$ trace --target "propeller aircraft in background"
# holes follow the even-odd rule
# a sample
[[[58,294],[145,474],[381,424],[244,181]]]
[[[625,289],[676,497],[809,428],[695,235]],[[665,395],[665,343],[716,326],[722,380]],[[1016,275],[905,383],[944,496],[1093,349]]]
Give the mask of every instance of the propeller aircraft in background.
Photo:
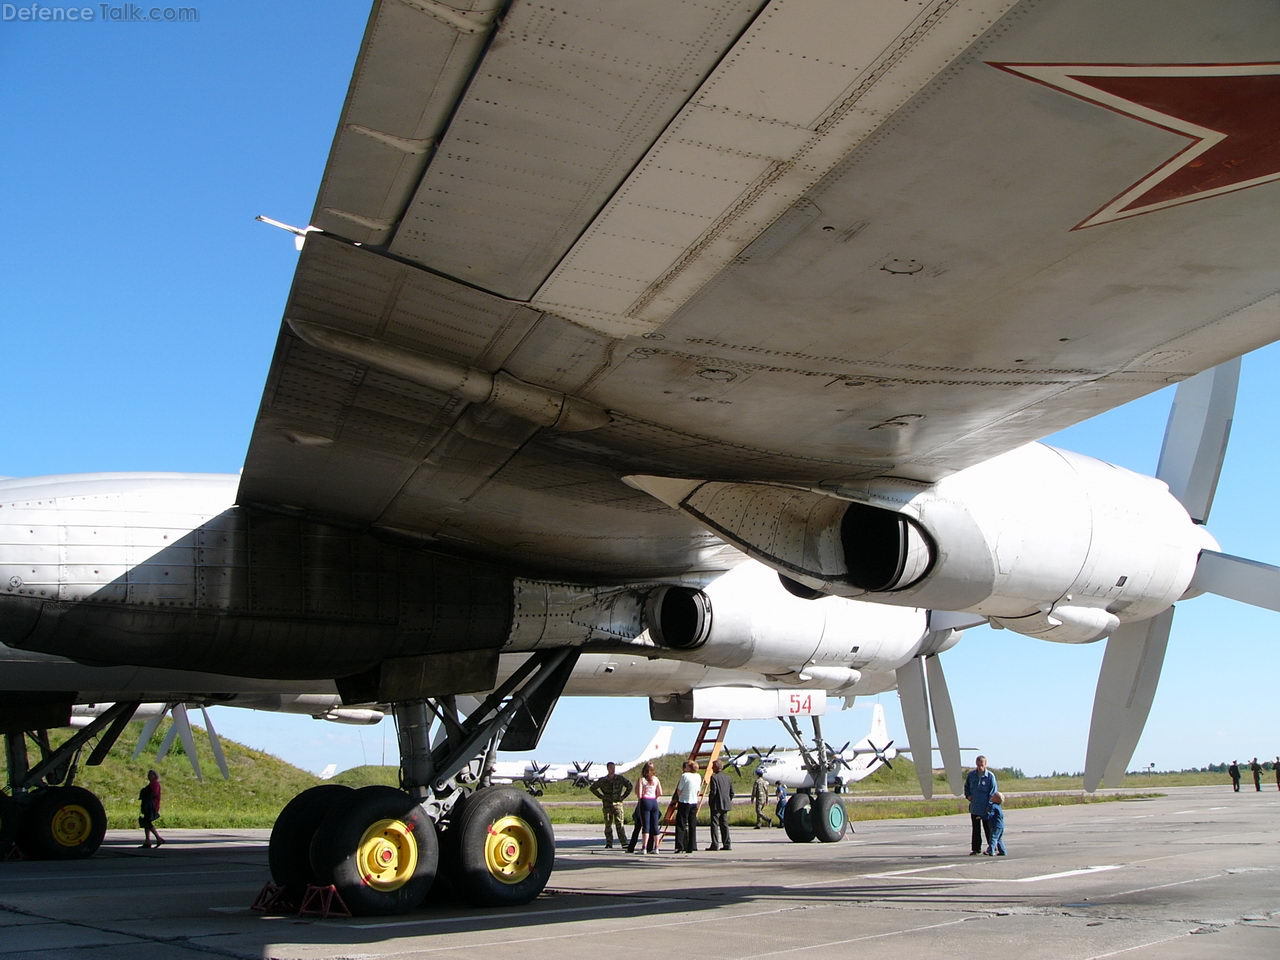
[[[866,736],[837,749],[824,743],[827,762],[827,788],[839,792],[845,784],[861,781],[883,766],[892,767],[892,761],[905,751],[898,751],[888,734],[883,705],[874,703],[871,726]],[[771,785],[781,783],[790,790],[811,791],[815,786],[815,765],[810,748],[802,744],[804,749],[756,752],[733,759],[735,768],[754,765]]]
[[[586,761],[577,761],[565,763],[539,763],[535,760],[521,761],[494,760],[490,765],[487,780],[495,784],[520,782],[533,796],[541,796],[541,786],[553,782],[570,782],[576,787],[586,789],[595,777],[603,775],[604,762]],[[625,763],[615,765],[615,774],[624,774],[650,760],[665,755],[669,750],[674,727],[670,726],[661,726],[650,741],[635,758]],[[593,768],[597,769],[597,774],[592,775]]]
[[[1273,250],[1280,245],[1270,134],[1280,14],[1261,0],[1192,5],[1173,18],[1158,0],[1103,4],[1032,0],[650,3],[637,7],[475,0],[467,5],[375,3],[302,248],[242,475],[117,475],[9,480],[0,485],[0,643],[84,662],[333,686],[345,705],[386,704],[398,723],[403,790],[314,788],[291,800],[272,831],[271,870],[284,885],[333,884],[356,913],[399,913],[419,907],[443,872],[477,905],[525,904],[544,888],[555,862],[550,827],[536,799],[507,786],[472,790],[458,775],[486,750],[532,750],[583,655],[635,655],[734,672],[749,664],[772,683],[735,695],[742,710],[819,715],[826,697],[899,687],[914,753],[925,754],[931,718],[955,790],[959,746],[938,655],[975,618],[1038,640],[1107,644],[1085,762],[1089,788],[1122,773],[1149,711],[1176,601],[1209,591],[1276,609],[1280,570],[1223,553],[1204,527],[1230,419],[1235,357],[1280,338]],[[1156,478],[1034,442],[1062,427],[1183,380]],[[3,706],[8,730],[41,726],[69,703],[63,696],[14,696]],[[691,718],[727,702],[703,686],[654,703],[655,720]],[[360,855],[369,829],[395,823],[395,848],[373,873]],[[869,650],[898,617],[906,641],[897,667]],[[838,809],[817,773],[814,820]],[[795,686],[796,708],[776,710],[784,687]],[[863,633],[827,628],[856,615]],[[505,676],[504,655],[527,657]]]

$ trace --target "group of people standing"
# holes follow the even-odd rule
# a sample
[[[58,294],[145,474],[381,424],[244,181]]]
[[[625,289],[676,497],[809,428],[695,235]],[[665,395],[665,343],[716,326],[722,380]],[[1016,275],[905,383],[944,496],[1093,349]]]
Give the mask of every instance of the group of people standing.
[[[636,804],[633,814],[634,829],[631,838],[627,840],[623,823],[623,804],[632,791],[632,782],[616,773],[616,765],[610,761],[606,766],[606,775],[591,783],[591,792],[601,800],[605,822],[606,848],[613,848],[615,834],[619,845],[630,851],[656,855],[662,826],[659,804],[663,789],[652,762],[645,763],[634,785]],[[703,782],[696,761],[687,760],[675,789],[677,808],[675,824],[675,853],[692,853],[697,851],[696,829],[698,804]],[[721,762],[717,759],[712,765],[708,788],[708,801],[711,817],[711,844],[705,849],[712,851],[731,849],[728,827],[728,815],[734,795],[732,780],[723,770]]]
[[[1241,770],[1237,760],[1233,760],[1227,769],[1232,782],[1233,791],[1240,792]],[[1261,779],[1263,768],[1255,756],[1249,764],[1249,766],[1256,791],[1261,791]],[[1277,789],[1280,789],[1280,756],[1277,756],[1273,765],[1273,771],[1276,777]]]

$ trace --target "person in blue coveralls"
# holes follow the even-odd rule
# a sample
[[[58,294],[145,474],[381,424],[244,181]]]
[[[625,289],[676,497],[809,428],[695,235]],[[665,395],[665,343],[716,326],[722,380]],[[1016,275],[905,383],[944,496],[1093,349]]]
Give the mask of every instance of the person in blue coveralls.
[[[997,778],[987,767],[986,757],[979,755],[975,761],[975,768],[967,774],[963,795],[968,799],[972,825],[970,856],[980,855],[982,848],[982,838],[984,833],[989,847],[991,843],[991,824],[986,818],[992,795],[998,791]]]
[[[989,843],[984,853],[988,856],[1006,856],[1007,852],[1003,841],[1004,825],[1004,817],[1002,808],[1003,796],[999,791],[992,793],[986,820],[989,825],[988,829]]]

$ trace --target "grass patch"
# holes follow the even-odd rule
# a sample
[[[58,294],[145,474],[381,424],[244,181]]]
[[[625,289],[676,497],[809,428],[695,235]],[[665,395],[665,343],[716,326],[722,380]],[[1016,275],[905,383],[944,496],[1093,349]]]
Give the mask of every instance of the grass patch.
[[[81,767],[75,781],[98,795],[104,803],[111,829],[136,828],[138,794],[149,768],[157,769],[164,787],[162,828],[270,828],[284,805],[297,793],[320,782],[317,777],[269,754],[222,739],[232,778],[225,782],[218,773],[206,736],[198,731],[195,746],[206,779],[197,781],[179,743],[162,762],[154,756],[171,721],[164,721],[138,759],[130,757],[142,731],[142,723],[131,723],[100,767]],[[914,767],[904,758],[846,790],[851,820],[860,820],[949,815],[968,811],[962,799],[868,801],[860,798],[919,793]],[[1127,792],[1144,788],[1226,783],[1224,775],[1211,773],[1139,774],[1126,777],[1124,795],[1085,795],[1080,777],[1017,778],[996,770],[1002,790],[1022,793],[1055,790],[1075,792],[1057,796],[1012,796],[1006,806],[1008,810],[1045,805],[1090,803],[1158,796],[1154,793]],[[554,823],[600,824],[600,805],[584,790],[560,783],[547,785],[543,799]],[[340,773],[330,781],[358,787],[374,784],[397,785],[398,769],[390,766],[360,766]],[[668,792],[678,778],[683,757],[672,754],[655,761],[660,778]],[[754,825],[754,811],[749,803],[733,809],[730,822],[738,827]],[[752,770],[734,779],[736,794],[750,795]],[[947,793],[945,778],[935,777],[936,792]],[[57,743],[71,734],[61,730],[53,736]],[[0,774],[8,775],[0,754]]]
[[[164,761],[156,761],[156,751],[172,721],[166,718],[136,761],[130,757],[142,732],[142,722],[130,723],[100,767],[80,767],[74,782],[97,794],[106,809],[110,829],[136,828],[139,811],[138,792],[146,781],[147,769],[156,769],[164,787],[161,828],[270,828],[284,805],[297,793],[320,782],[317,777],[265,752],[254,750],[225,738],[221,740],[232,778],[224,782],[217,768],[206,735],[196,727],[196,753],[205,776],[203,782],[198,781],[180,744],[176,744]],[[70,737],[72,731],[52,731],[51,738],[57,744]],[[8,783],[4,758],[0,757],[4,784]],[[32,762],[37,761],[33,747]]]

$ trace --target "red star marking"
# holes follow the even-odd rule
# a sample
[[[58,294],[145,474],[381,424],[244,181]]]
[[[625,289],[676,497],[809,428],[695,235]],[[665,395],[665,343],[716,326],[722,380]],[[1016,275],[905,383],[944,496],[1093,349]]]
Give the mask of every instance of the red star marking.
[[[1190,141],[1182,150],[1072,228],[1079,229],[1139,215],[1280,179],[1280,63],[1160,65],[992,63],[993,66],[1179,135]]]

